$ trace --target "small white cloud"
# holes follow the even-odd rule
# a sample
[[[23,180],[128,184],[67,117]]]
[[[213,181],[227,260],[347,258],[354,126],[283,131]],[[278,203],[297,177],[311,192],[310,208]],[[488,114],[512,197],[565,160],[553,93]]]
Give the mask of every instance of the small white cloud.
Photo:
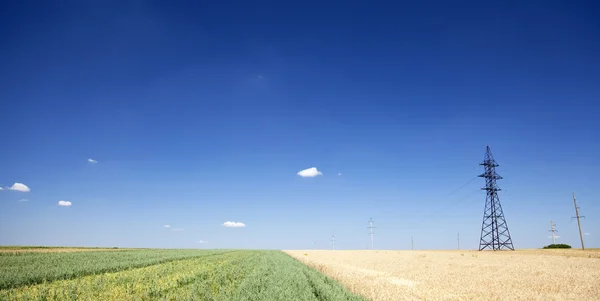
[[[0,190],[3,190],[2,186],[1,188],[0,186]]]
[[[323,174],[315,167],[310,167],[312,168],[305,169],[298,172],[297,175],[301,176],[302,177],[315,177]]]
[[[342,173],[338,173],[338,176],[342,176]]]
[[[67,207],[72,205],[73,204],[69,201],[60,200],[59,202],[58,200],[58,204],[59,206],[63,206]]]
[[[28,199],[21,199],[16,202],[28,202]]]
[[[28,188],[25,184],[19,183],[14,183],[13,186],[8,188],[10,190],[25,192],[29,192],[30,191],[29,186]]]
[[[164,228],[169,228],[172,226],[168,225],[164,225]]]
[[[583,234],[586,235],[588,236],[591,235],[591,234],[587,232]]]
[[[201,240],[197,241],[197,243],[207,243],[209,242],[204,240]]]
[[[228,221],[224,223],[223,226],[228,227],[245,227],[247,226],[243,223],[239,222],[236,222]]]
[[[179,232],[180,231],[184,231],[184,229],[182,228],[172,228],[172,231]]]
[[[88,161],[90,164],[95,164],[99,162],[93,159],[89,158]]]

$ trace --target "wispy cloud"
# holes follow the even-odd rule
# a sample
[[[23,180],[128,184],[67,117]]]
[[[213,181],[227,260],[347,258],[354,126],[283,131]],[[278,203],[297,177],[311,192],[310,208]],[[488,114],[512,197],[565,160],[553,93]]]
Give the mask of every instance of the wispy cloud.
[[[0,186],[0,190],[3,190],[2,186],[1,188]]]
[[[69,201],[60,200],[59,202],[58,200],[58,206],[61,206],[68,207],[72,205],[73,204]]]
[[[586,235],[588,236],[591,235],[589,232],[587,232],[583,234]]]
[[[164,225],[164,228],[169,228],[172,226],[168,225]]]
[[[28,199],[21,199],[16,202],[28,202]]]
[[[90,164],[95,164],[99,162],[93,159],[89,158],[88,161]]]
[[[342,176],[342,175],[341,171],[339,174],[338,172],[338,176]]]
[[[236,222],[228,221],[224,223],[223,226],[228,227],[246,227],[246,225],[245,224],[241,222]]]
[[[7,189],[11,190],[23,192],[28,192],[30,191],[29,187],[24,184],[20,183],[14,183],[13,186],[12,186]]]
[[[302,177],[315,177],[319,175],[322,175],[321,171],[320,171],[315,167],[311,167],[300,171],[296,174]]]
[[[201,240],[197,241],[197,243],[207,243],[209,242],[204,240]]]
[[[182,228],[172,228],[172,231],[179,232],[180,231],[184,231],[184,229]]]

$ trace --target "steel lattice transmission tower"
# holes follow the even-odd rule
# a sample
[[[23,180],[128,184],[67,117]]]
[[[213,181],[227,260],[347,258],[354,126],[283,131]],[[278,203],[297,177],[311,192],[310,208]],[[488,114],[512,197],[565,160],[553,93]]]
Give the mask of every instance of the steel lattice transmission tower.
[[[496,250],[502,250],[507,249],[514,250],[512,241],[499,199],[498,194],[499,189],[495,181],[503,178],[495,172],[495,168],[499,166],[494,159],[489,146],[487,146],[484,162],[480,164],[485,168],[484,173],[478,176],[485,178],[486,186],[481,190],[486,190],[486,201],[482,225],[481,236],[480,240],[479,251],[487,249]]]

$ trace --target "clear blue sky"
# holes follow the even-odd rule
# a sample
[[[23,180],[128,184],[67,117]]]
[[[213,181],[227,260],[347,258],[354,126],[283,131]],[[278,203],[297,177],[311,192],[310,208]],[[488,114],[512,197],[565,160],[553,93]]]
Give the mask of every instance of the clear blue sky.
[[[576,1],[440,2],[421,1],[396,3],[321,2],[189,1],[40,1],[32,2],[5,1],[1,8],[0,129],[3,135],[0,162],[0,244],[208,248],[267,248],[286,249],[329,248],[331,235],[335,233],[338,249],[365,249],[369,241],[367,220],[374,218],[376,249],[408,249],[413,235],[416,249],[456,248],[456,234],[460,232],[462,248],[477,248],[485,200],[481,177],[456,190],[483,171],[479,165],[489,144],[500,166],[500,198],[516,248],[533,248],[549,244],[550,220],[556,221],[560,242],[580,246],[571,193],[576,192],[580,204],[587,247],[600,247],[600,209],[598,183],[600,131],[600,21],[597,3]],[[304,178],[296,173],[313,166],[323,174]],[[27,185],[30,192],[9,190],[15,182]],[[245,223],[246,227],[223,227],[226,221]],[[58,206],[58,200],[70,201],[72,206]]]

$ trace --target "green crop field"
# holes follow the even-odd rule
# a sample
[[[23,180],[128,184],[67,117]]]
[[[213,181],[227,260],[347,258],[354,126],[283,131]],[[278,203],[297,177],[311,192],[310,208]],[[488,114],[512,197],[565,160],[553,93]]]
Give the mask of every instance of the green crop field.
[[[24,253],[0,253],[0,300],[365,300],[349,292],[333,280],[280,251],[198,250],[159,250],[145,249],[108,251]]]

